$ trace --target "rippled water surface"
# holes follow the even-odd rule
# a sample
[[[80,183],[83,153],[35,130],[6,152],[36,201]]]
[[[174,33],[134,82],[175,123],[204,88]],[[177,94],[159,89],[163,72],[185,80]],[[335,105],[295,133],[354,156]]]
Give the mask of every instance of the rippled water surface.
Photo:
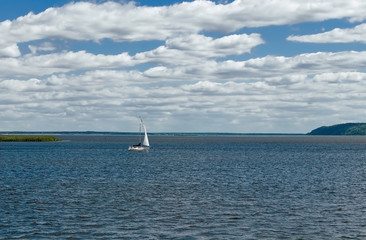
[[[151,136],[152,149],[147,153],[128,152],[126,148],[137,140],[134,136],[88,135],[63,135],[64,142],[40,143],[0,143],[0,239],[196,239],[366,239],[366,139],[362,137],[261,136]]]

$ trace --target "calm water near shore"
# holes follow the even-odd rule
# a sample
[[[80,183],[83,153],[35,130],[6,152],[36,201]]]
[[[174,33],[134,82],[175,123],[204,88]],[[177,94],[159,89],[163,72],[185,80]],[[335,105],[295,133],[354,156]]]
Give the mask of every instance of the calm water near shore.
[[[164,136],[154,135],[150,137],[151,149],[148,153],[127,152],[128,145],[136,143],[136,136],[122,135],[66,135],[55,136],[65,140],[61,142],[0,143],[0,239],[221,239],[366,239],[366,137],[340,136],[265,136],[261,135],[247,136],[200,135],[194,136]]]

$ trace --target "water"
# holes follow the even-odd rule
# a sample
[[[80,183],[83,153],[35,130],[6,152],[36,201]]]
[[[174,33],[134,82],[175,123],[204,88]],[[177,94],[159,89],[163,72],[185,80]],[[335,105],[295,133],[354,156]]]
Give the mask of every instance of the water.
[[[45,143],[0,143],[0,239],[366,239],[366,138],[362,137],[261,136],[150,136],[152,148],[148,153],[127,152],[126,148],[136,140],[135,136],[97,135],[65,135],[60,137],[69,141]]]

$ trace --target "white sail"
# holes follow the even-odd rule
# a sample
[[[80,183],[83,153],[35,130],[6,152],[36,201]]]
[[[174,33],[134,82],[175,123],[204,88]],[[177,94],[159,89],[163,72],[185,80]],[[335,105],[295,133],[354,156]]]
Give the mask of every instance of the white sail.
[[[140,134],[140,141],[139,144],[135,145],[129,146],[128,150],[131,151],[135,151],[140,152],[145,151],[145,152],[149,150],[150,148],[149,139],[148,141],[147,131],[145,126],[141,118],[140,119],[140,133],[142,129],[144,133],[144,137],[142,142],[141,143],[142,137],[141,139],[142,135]]]
[[[146,146],[150,146],[149,143],[147,132],[146,128],[144,124],[142,124],[142,126],[144,130],[144,138],[142,144],[142,145]]]

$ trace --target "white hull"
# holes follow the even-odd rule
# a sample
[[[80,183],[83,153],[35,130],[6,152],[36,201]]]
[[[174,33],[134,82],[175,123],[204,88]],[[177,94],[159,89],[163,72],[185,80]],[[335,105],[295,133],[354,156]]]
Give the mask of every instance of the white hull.
[[[149,147],[137,146],[129,146],[128,151],[143,152],[145,152],[149,150]]]

